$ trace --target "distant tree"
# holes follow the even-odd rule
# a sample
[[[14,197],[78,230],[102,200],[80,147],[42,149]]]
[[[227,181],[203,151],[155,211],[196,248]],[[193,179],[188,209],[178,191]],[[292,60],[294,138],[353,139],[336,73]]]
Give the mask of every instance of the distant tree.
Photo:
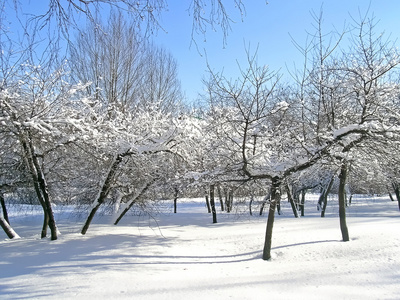
[[[75,41],[71,47],[69,61],[74,82],[93,83],[87,86],[88,95],[104,103],[105,109],[111,110],[116,107],[123,111],[132,111],[139,107],[158,106],[165,112],[175,111],[182,98],[175,59],[163,49],[155,46],[144,39],[132,22],[128,23],[121,13],[111,13],[108,23],[100,29],[98,25],[90,24],[86,30],[78,34]]]

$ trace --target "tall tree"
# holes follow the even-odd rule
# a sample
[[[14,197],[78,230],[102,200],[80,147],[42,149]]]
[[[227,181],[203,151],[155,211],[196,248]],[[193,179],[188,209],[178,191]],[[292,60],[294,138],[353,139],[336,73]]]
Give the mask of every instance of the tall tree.
[[[89,24],[87,30],[78,34],[74,43],[71,47],[70,62],[74,82],[92,82],[87,88],[88,95],[102,102],[111,115],[113,109],[117,108],[123,111],[132,111],[139,107],[157,106],[165,112],[175,111],[177,106],[182,99],[176,61],[168,52],[148,42],[137,29],[132,22],[127,22],[121,13],[112,12],[107,24],[103,25]]]

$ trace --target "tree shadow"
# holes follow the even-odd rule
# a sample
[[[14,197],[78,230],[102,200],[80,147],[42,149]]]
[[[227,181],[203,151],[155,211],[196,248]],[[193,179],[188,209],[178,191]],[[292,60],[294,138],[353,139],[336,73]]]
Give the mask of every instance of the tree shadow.
[[[272,250],[275,250],[285,248],[289,248],[304,245],[316,244],[327,243],[334,243],[343,242],[340,240],[335,240],[331,239],[333,240],[328,240],[312,241],[297,243],[290,244],[278,246],[277,247],[273,247]]]

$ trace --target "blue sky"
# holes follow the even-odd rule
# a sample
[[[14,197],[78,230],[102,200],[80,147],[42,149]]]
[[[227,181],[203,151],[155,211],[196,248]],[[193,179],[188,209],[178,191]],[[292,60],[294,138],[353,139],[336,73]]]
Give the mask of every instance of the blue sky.
[[[205,37],[201,35],[195,36],[198,47],[201,51],[206,51],[208,61],[213,70],[218,72],[223,70],[226,77],[236,78],[238,74],[237,60],[244,68],[246,59],[245,46],[250,44],[251,49],[255,50],[258,45],[258,64],[263,65],[269,65],[270,69],[275,70],[281,69],[281,73],[287,73],[286,64],[291,69],[294,62],[301,65],[302,57],[293,45],[291,36],[302,45],[306,41],[306,32],[314,32],[311,10],[319,14],[322,6],[324,18],[324,31],[328,32],[335,29],[342,30],[346,24],[350,24],[352,15],[358,20],[360,13],[365,14],[369,8],[370,16],[374,15],[379,22],[376,31],[391,34],[391,38],[395,40],[400,38],[400,0],[336,0],[332,1],[310,0],[269,0],[267,6],[265,0],[244,0],[246,8],[246,15],[242,23],[240,16],[237,11],[232,10],[231,16],[238,21],[233,25],[225,46],[223,44],[223,36],[220,30],[216,32],[208,31]],[[182,86],[189,101],[196,99],[198,94],[203,89],[202,78],[206,76],[206,58],[201,56],[193,44],[190,48],[191,40],[192,20],[186,10],[188,6],[189,1],[171,1],[169,3],[169,11],[164,13],[161,22],[166,32],[160,31],[154,36],[154,41],[168,49],[177,60],[179,65],[179,72]],[[233,0],[226,0],[225,2],[233,2]]]
[[[199,35],[194,35],[198,48],[191,42],[192,36],[192,19],[187,10],[191,0],[167,0],[169,10],[163,13],[160,22],[165,31],[160,30],[153,35],[154,42],[169,50],[178,62],[180,80],[188,101],[194,101],[203,89],[202,79],[207,77],[207,67],[205,55],[200,55],[199,50],[202,54],[207,53],[208,63],[214,71],[219,72],[223,70],[226,77],[235,79],[238,75],[237,60],[242,67],[246,67],[246,56],[245,49],[249,44],[251,53],[258,47],[258,64],[269,66],[271,70],[279,70],[283,74],[288,74],[286,66],[292,69],[293,63],[302,64],[302,57],[291,42],[293,37],[299,44],[304,44],[306,39],[306,32],[314,32],[311,11],[319,13],[322,6],[324,17],[324,31],[328,32],[335,29],[342,30],[346,24],[351,23],[351,15],[357,19],[360,14],[365,14],[369,7],[369,15],[373,14],[379,22],[376,32],[385,31],[394,40],[400,39],[400,0],[268,0],[268,4],[263,0],[243,0],[246,8],[246,14],[242,22],[239,12],[232,7],[233,0],[224,0],[231,16],[237,22],[232,25],[232,30],[229,34],[225,46],[223,42],[223,35],[220,29],[215,32],[209,29],[205,36]],[[20,0],[23,11],[34,9],[36,13],[46,11],[48,1],[32,0]]]

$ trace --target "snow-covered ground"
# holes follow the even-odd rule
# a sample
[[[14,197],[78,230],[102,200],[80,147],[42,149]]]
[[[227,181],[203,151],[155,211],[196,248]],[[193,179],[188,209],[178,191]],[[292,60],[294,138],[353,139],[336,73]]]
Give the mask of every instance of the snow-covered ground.
[[[326,217],[320,218],[316,209],[316,197],[308,197],[305,217],[296,219],[292,216],[289,204],[283,201],[282,215],[275,218],[272,261],[263,261],[261,257],[265,231],[266,217],[250,216],[242,213],[230,214],[218,212],[218,224],[212,224],[212,217],[207,212],[202,200],[180,200],[177,214],[167,213],[157,215],[155,219],[144,216],[126,216],[117,227],[112,224],[109,216],[98,217],[84,236],[79,234],[83,221],[64,209],[56,214],[61,234],[58,240],[40,239],[41,216],[31,212],[12,210],[10,222],[22,239],[8,241],[4,232],[0,232],[0,299],[34,299],[38,298],[61,299],[191,299],[400,299],[400,214],[396,202],[391,202],[388,197],[355,198],[348,210],[348,223],[351,242],[341,242],[336,200],[330,200]]]

